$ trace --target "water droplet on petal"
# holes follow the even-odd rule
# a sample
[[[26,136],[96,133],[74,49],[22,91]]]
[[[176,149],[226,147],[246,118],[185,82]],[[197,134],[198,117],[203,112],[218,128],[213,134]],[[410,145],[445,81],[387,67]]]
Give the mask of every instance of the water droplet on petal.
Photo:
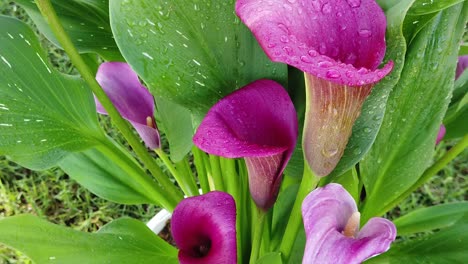
[[[312,49],[308,51],[309,56],[314,57],[315,57],[319,54],[318,53],[316,50]]]
[[[326,14],[330,13],[332,9],[330,4],[329,3],[325,3],[322,7],[322,13]]]
[[[341,75],[338,71],[331,69],[333,70],[329,70],[326,72],[326,76],[329,78],[331,78],[335,79],[340,77]]]
[[[353,8],[356,8],[360,6],[361,4],[361,0],[347,0],[348,5]]]
[[[319,63],[318,61],[318,66],[322,68],[327,68],[332,66],[334,64],[328,61],[320,61]]]
[[[366,29],[360,29],[359,31],[359,35],[362,37],[367,38],[371,36],[372,36],[372,32],[370,30]]]
[[[300,59],[302,62],[308,63],[312,63],[313,61],[312,59],[307,56],[301,56]]]

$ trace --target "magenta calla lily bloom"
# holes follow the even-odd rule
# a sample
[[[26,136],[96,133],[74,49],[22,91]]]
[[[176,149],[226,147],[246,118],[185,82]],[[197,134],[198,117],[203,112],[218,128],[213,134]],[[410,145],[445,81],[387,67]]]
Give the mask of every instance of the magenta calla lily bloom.
[[[396,237],[396,229],[394,224],[390,221],[383,218],[371,218],[361,230],[359,230],[360,215],[355,202],[351,195],[339,184],[332,183],[321,188],[317,188],[308,195],[303,202],[302,207],[302,212],[307,240],[303,259],[303,263],[338,264],[349,264],[360,263],[369,258],[387,251]]]
[[[147,147],[154,149],[160,147],[160,136],[154,118],[155,105],[153,97],[149,91],[140,82],[136,73],[132,70],[128,64],[120,62],[107,62],[100,65],[96,77],[96,79],[112,102],[124,119],[131,123],[145,143]],[[107,115],[106,111],[95,96],[96,109],[98,113]]]
[[[376,68],[381,64],[386,48],[385,39],[386,19],[382,10],[374,0],[273,0],[269,1],[247,0],[236,0],[236,13],[251,30],[264,50],[271,60],[286,63],[305,72],[307,95],[307,103],[303,142],[305,156],[312,170],[319,176],[326,176],[335,168],[342,155],[351,134],[353,124],[359,115],[365,98],[369,95],[374,84],[387,75],[393,69],[393,63],[389,62],[381,69]]]
[[[298,133],[297,116],[293,105],[287,93],[280,84],[270,80],[258,80],[236,91],[222,99],[210,109],[193,138],[194,144],[207,153],[230,158],[245,158],[248,170],[250,192],[258,207],[267,210],[273,205],[276,200],[284,169],[292,154],[296,143]]]
[[[200,196],[190,197],[183,200],[178,204],[174,211],[171,222],[171,227],[172,235],[179,249],[179,253],[178,257],[181,264],[202,264],[206,263],[233,264],[237,263],[236,221],[236,209],[235,202],[231,195],[223,192],[215,191]]]

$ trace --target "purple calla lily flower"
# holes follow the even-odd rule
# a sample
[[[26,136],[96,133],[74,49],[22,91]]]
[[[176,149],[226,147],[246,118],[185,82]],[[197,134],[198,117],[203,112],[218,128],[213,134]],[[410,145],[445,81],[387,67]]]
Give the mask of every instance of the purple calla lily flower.
[[[389,62],[381,69],[376,69],[381,63],[386,50],[385,37],[386,21],[384,13],[374,0],[339,0],[331,2],[327,0],[236,0],[236,13],[251,30],[264,50],[271,60],[286,63],[305,72],[307,91],[307,105],[303,141],[305,156],[312,170],[319,176],[326,176],[335,168],[343,153],[352,131],[352,127],[359,114],[365,98],[369,95],[374,84],[388,74],[393,69],[393,63]]]
[[[223,192],[215,191],[203,195],[187,198],[181,201],[177,206],[174,211],[171,222],[171,227],[172,235],[179,249],[179,260],[181,264],[215,263],[224,264],[237,264],[236,220],[236,209],[235,202],[231,195]]]
[[[341,185],[332,183],[320,188],[314,189],[305,199],[302,205],[302,211],[307,240],[303,259],[303,263],[340,264],[349,264],[360,263],[367,259],[387,251],[396,237],[396,228],[392,222],[383,218],[371,218],[361,230],[359,230],[360,215],[357,209],[356,203],[352,197]]]
[[[231,158],[245,158],[249,176],[249,185],[251,194],[258,207],[267,210],[273,205],[276,200],[284,169],[292,154],[296,143],[298,133],[297,116],[293,105],[287,93],[280,84],[270,80],[258,80],[236,91],[222,99],[210,109],[197,131],[193,139],[195,145],[206,152],[216,155]]]
[[[96,77],[96,79],[112,102],[124,119],[131,123],[145,143],[147,147],[154,149],[160,147],[160,136],[154,118],[154,114],[155,106],[153,97],[149,91],[140,82],[136,73],[132,70],[128,64],[120,62],[107,62],[100,65]],[[95,96],[96,109],[98,113],[107,115],[106,111]]]

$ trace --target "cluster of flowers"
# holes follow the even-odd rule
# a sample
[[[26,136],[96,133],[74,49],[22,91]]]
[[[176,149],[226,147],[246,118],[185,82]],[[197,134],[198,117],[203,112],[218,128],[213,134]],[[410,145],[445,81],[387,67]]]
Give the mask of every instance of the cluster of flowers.
[[[384,13],[374,0],[342,0],[329,2],[320,0],[237,0],[236,13],[250,29],[269,58],[274,61],[284,63],[302,70],[305,75],[307,100],[303,137],[304,158],[316,176],[327,176],[336,166],[342,156],[351,133],[352,126],[359,115],[363,103],[375,84],[391,72],[393,65],[391,61],[378,70],[385,53],[385,37],[386,21]],[[208,153],[229,158],[244,158],[248,169],[250,193],[258,208],[267,212],[276,201],[284,170],[295,148],[298,135],[298,123],[295,108],[285,89],[275,81],[263,79],[253,82],[225,97],[210,109],[193,138],[194,144]],[[329,184],[311,192],[302,203],[302,213],[307,239],[303,263],[359,263],[388,249],[396,236],[396,229],[392,222],[382,218],[372,218],[359,230],[360,216],[354,199],[340,184]],[[181,263],[237,263],[236,222],[236,206],[231,194],[215,191],[199,196],[185,199],[175,209],[172,220],[172,233],[179,249],[179,259]],[[97,74],[97,79],[121,114],[133,125],[149,148],[160,148],[160,140],[154,117],[154,102],[150,93],[140,83],[138,77],[127,64],[112,62],[102,64]],[[106,114],[101,105],[96,101],[98,112]]]

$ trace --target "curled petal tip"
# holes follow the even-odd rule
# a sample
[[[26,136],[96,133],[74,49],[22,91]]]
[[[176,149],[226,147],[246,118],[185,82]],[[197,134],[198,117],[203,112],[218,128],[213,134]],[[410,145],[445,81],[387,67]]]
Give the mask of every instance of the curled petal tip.
[[[312,75],[340,84],[354,86],[376,83],[390,72],[393,67],[393,63],[389,62],[381,69],[376,69],[381,63],[384,56],[386,47],[385,40],[386,18],[382,10],[374,0],[339,0],[331,4],[327,1],[319,0],[314,1],[300,0],[295,1],[277,0],[267,2],[255,0],[237,0],[236,5],[236,13],[251,30],[268,56],[274,61],[286,63]]]
[[[373,218],[368,221],[360,231],[359,228],[359,215],[355,202],[349,193],[339,184],[329,184],[324,187],[318,188],[310,193],[305,199],[302,205],[302,211],[306,235],[306,248],[304,254],[303,263],[346,264],[360,263],[367,259],[387,251],[396,237],[396,229],[393,223],[383,218]]]
[[[96,77],[96,79],[112,102],[124,119],[130,122],[137,131],[147,146],[152,149],[160,147],[160,135],[153,118],[155,107],[153,97],[149,91],[141,84],[136,73],[132,70],[128,64],[120,62],[107,62],[100,65]],[[95,96],[97,112],[103,114],[107,113]],[[152,119],[151,126],[148,125],[148,118]]]
[[[183,200],[178,204],[174,211],[171,222],[171,229],[173,237],[179,249],[179,259],[180,263],[185,264],[218,263],[231,264],[237,263],[236,221],[236,209],[235,202],[231,195],[223,192],[215,191],[200,196],[190,197]]]
[[[279,83],[269,80],[258,80],[236,91],[222,99],[210,109],[197,130],[193,139],[195,145],[201,149],[211,154],[232,158],[246,157],[249,176],[250,191],[258,207],[266,209],[275,201],[283,171],[291,156],[297,140],[298,130],[296,112],[288,94]]]

